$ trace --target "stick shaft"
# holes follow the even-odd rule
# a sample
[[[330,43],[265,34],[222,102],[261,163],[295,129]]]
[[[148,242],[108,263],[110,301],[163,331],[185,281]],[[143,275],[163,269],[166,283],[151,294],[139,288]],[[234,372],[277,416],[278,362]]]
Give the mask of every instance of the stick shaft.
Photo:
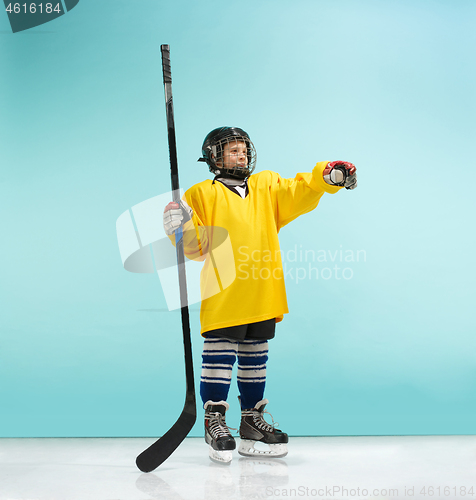
[[[172,82],[170,58],[170,49],[169,45],[161,45],[163,76],[165,96],[168,138],[170,162],[171,180],[174,201],[179,203],[180,199],[178,169],[174,116],[172,89]],[[190,325],[188,303],[184,257],[182,227],[175,232],[176,238],[176,248],[178,267],[182,322],[184,341],[187,387],[187,394],[194,390],[193,367],[192,361]]]
[[[172,83],[170,57],[170,49],[169,45],[161,45],[162,58],[163,76],[165,95],[168,139],[170,160],[171,180],[171,185],[175,203],[180,200],[177,156],[173,106]]]

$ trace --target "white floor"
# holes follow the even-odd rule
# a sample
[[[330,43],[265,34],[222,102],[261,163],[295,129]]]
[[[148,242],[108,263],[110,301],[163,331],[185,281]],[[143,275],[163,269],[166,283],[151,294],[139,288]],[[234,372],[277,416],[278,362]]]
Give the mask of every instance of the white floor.
[[[243,458],[236,453],[230,466],[214,464],[209,460],[207,447],[202,438],[189,438],[158,470],[145,475],[135,468],[135,456],[152,443],[154,439],[111,439],[0,439],[0,500],[145,500],[154,499],[175,500],[281,498],[341,499],[346,498],[399,499],[419,498],[427,500],[437,499],[476,498],[476,436],[402,437],[391,436],[387,437],[345,437],[291,438],[288,457],[276,460]]]

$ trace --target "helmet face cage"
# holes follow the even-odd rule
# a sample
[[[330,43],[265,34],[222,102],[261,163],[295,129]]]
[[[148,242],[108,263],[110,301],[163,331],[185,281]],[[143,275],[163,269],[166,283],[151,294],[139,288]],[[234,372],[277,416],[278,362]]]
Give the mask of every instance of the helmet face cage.
[[[212,172],[217,174],[223,171],[234,177],[246,179],[254,170],[256,163],[256,151],[253,144],[248,137],[230,136],[217,141],[214,145],[211,146],[211,153],[212,153],[210,169]],[[238,156],[232,161],[229,154],[227,159],[225,156],[225,149],[228,143],[230,145],[228,151],[240,142],[246,144],[246,154],[247,160],[246,165],[239,165]]]
[[[221,127],[210,132],[206,138],[202,147],[202,157],[199,161],[206,161],[209,167],[210,172],[216,175],[225,174],[231,177],[241,179],[245,179],[251,175],[255,168],[256,162],[256,150],[247,133],[241,129],[236,127]],[[224,157],[226,145],[230,144],[230,149],[238,143],[244,143],[246,146],[246,154],[247,160],[246,165],[239,165],[238,156],[236,156],[234,164],[232,158],[228,155]]]

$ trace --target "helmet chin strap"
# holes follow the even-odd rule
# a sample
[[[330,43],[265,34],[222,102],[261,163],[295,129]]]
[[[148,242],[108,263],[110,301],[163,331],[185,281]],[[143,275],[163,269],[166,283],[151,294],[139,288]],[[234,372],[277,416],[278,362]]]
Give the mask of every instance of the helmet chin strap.
[[[239,180],[243,182],[250,176],[248,175],[242,176],[229,173],[229,172],[224,169],[223,171],[219,169],[216,169],[214,173],[215,173],[215,177],[214,180],[221,178],[226,179],[230,179]]]
[[[225,185],[229,187],[235,188],[236,187],[245,187],[247,184],[247,179],[239,179],[235,178],[227,177],[216,176],[213,180],[212,184],[213,184],[218,181]]]

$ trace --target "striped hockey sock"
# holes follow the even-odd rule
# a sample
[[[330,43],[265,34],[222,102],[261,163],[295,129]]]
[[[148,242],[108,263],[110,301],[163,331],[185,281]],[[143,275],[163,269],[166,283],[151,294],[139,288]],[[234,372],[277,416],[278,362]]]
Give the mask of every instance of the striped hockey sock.
[[[205,338],[203,349],[202,360],[202,372],[200,386],[200,394],[204,404],[208,401],[226,401],[228,394],[231,380],[232,368],[236,360],[238,342],[223,338],[213,337]]]
[[[233,366],[238,355],[238,371],[237,375],[238,387],[241,397],[241,405],[243,409],[253,408],[257,402],[263,400],[266,380],[266,363],[268,359],[268,340],[260,341],[252,340],[236,341],[215,337],[209,337],[204,340],[202,359],[202,372],[200,386],[200,394],[204,404],[208,401],[226,401],[228,395],[231,379]]]
[[[268,340],[261,341],[245,340],[238,344],[238,371],[237,378],[239,391],[241,395],[241,405],[242,409],[246,409],[253,408],[257,402],[263,400],[266,378],[266,363],[268,359]]]

